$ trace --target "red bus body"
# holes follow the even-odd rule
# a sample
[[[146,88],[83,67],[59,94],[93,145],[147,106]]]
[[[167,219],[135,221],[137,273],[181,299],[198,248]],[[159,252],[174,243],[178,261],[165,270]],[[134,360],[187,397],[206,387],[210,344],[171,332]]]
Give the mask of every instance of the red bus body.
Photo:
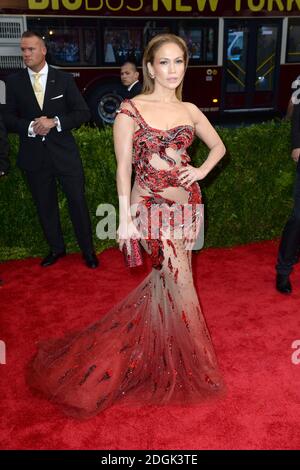
[[[300,3],[296,0],[76,0],[1,0],[0,6],[0,77],[5,83],[5,77],[16,70],[12,49],[17,50],[19,38],[10,36],[14,21],[21,21],[20,34],[25,29],[38,30],[52,46],[55,51],[53,64],[71,72],[93,111],[94,120],[100,124],[112,122],[122,96],[119,78],[121,59],[116,58],[116,50],[125,61],[126,40],[136,42],[132,50],[140,59],[143,47],[152,35],[162,31],[169,31],[183,36],[189,43],[191,58],[184,83],[184,99],[195,103],[208,115],[223,113],[268,110],[284,114],[292,91],[290,86],[300,73]],[[82,56],[81,47],[95,47],[93,60]],[[72,46],[75,51],[68,56],[66,51],[57,53],[55,40],[66,49]]]

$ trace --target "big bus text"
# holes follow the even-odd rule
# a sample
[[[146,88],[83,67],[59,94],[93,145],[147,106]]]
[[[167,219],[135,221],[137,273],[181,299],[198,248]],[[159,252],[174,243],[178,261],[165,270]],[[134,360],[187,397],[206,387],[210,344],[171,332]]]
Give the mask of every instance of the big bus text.
[[[5,83],[5,77],[23,66],[19,43],[22,32],[27,29],[39,32],[46,42],[48,51],[47,61],[52,65],[69,71],[73,74],[92,111],[94,120],[100,125],[113,122],[116,110],[123,98],[122,87],[119,77],[120,67],[125,60],[132,59],[140,66],[145,45],[155,34],[171,32],[186,39],[189,51],[189,66],[186,74],[184,88],[184,100],[193,102],[210,116],[222,113],[236,113],[248,111],[270,111],[284,114],[291,92],[291,84],[300,73],[300,0],[187,0],[1,0],[0,17],[0,77]],[[0,87],[0,102],[4,91],[4,86]]]

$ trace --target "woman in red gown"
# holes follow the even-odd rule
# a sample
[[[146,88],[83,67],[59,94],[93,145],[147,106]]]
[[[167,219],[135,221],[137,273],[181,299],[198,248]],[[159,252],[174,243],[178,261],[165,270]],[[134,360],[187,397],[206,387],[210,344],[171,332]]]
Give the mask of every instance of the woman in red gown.
[[[61,339],[48,340],[40,344],[37,353],[31,362],[27,378],[30,387],[62,407],[65,413],[80,419],[89,418],[115,403],[129,405],[199,404],[205,399],[219,395],[224,389],[209,333],[199,303],[193,281],[191,262],[192,248],[197,238],[201,224],[201,193],[197,181],[203,179],[225,154],[225,147],[211,124],[196,106],[181,100],[182,84],[188,61],[188,53],[186,43],[177,36],[164,34],[152,38],[145,51],[143,60],[144,92],[132,100],[124,100],[118,112],[114,126],[114,140],[117,163],[117,180],[120,220],[118,235],[120,250],[125,243],[130,253],[130,239],[138,239],[152,259],[152,271],[138,287],[100,319],[80,332],[70,334]],[[208,157],[199,168],[191,166],[187,150],[196,135],[209,147]],[[132,164],[135,170],[135,182],[131,190]]]

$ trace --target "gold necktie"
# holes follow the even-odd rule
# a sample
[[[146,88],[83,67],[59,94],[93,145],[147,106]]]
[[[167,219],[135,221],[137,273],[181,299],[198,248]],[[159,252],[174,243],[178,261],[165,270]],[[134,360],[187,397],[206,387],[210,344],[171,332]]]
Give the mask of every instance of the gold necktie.
[[[44,94],[43,88],[40,79],[42,74],[36,73],[33,75],[34,79],[33,86],[34,92],[38,102],[41,109],[43,108]]]

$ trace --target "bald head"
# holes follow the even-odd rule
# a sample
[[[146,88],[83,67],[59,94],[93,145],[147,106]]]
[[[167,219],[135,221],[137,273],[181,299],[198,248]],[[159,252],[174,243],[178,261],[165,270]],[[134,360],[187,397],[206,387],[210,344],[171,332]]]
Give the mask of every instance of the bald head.
[[[44,41],[42,37],[35,33],[30,31],[27,31],[23,33],[21,40],[21,49],[25,65],[35,72],[39,72],[43,68],[45,64],[45,59],[47,51]]]
[[[122,84],[127,87],[128,87],[139,79],[139,73],[137,70],[136,65],[132,62],[129,61],[125,62],[121,68],[120,75]]]

